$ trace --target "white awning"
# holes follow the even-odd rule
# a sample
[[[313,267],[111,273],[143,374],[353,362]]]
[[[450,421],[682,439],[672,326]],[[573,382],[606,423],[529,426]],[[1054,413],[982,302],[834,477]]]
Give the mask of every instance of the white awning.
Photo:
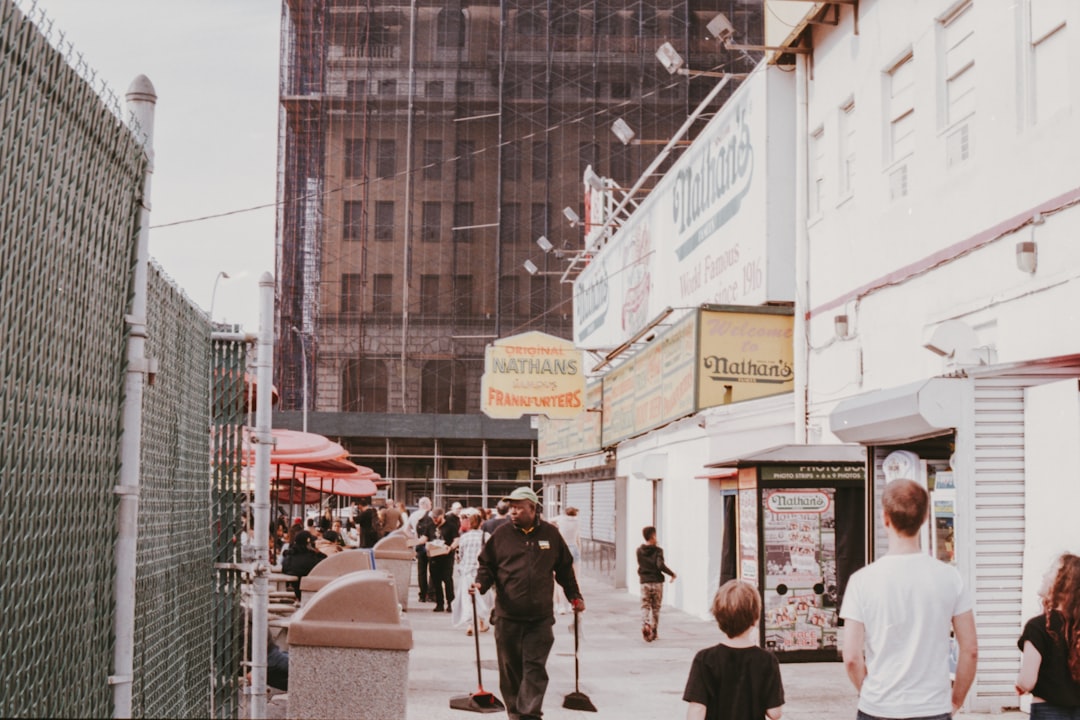
[[[907,385],[868,393],[840,402],[829,416],[831,431],[844,442],[855,442],[865,444],[878,444],[938,435],[960,425],[962,406],[963,378],[932,378]]]

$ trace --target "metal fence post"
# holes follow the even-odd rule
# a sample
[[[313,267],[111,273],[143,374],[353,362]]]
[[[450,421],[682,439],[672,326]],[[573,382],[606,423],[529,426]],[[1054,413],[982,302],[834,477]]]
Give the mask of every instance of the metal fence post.
[[[115,639],[113,669],[109,681],[113,688],[113,718],[132,717],[132,686],[133,682],[137,527],[142,429],[142,410],[144,375],[150,368],[145,356],[150,193],[153,168],[153,128],[156,93],[149,79],[140,74],[132,83],[126,95],[127,105],[143,134],[142,141],[148,160],[144,176],[140,202],[137,252],[130,312],[126,319],[129,327],[122,434],[120,443],[121,465],[118,483],[114,491],[119,497],[117,513],[117,537],[114,554],[116,568],[114,586],[115,604],[114,633]]]

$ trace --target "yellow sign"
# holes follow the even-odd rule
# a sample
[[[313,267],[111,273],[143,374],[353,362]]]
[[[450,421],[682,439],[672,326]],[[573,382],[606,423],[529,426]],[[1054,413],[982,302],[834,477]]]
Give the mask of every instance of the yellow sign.
[[[702,310],[698,359],[698,409],[794,391],[793,330],[793,316],[790,310],[771,309],[754,312],[744,308],[739,311],[724,311]]]
[[[545,460],[580,455],[599,451],[601,447],[601,383],[596,381],[586,386],[585,393],[585,411],[570,420],[552,420],[543,417],[539,418],[538,431],[538,458]]]
[[[525,414],[541,414],[553,419],[567,419],[575,417],[584,409],[584,381],[583,352],[575,348],[573,342],[540,332],[533,331],[499,340],[487,347],[485,353],[485,370],[481,384],[481,409],[489,417],[501,419],[513,419]]]

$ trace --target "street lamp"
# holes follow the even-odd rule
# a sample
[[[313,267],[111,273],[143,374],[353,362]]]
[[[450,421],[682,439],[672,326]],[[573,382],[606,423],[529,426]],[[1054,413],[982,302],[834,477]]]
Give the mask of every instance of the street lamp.
[[[229,280],[231,277],[226,271],[219,271],[216,276],[213,286],[208,316],[211,321],[213,320],[213,310],[216,298],[216,294],[219,281],[223,279]]]
[[[308,397],[307,355],[306,339],[304,334],[295,326],[291,326],[291,331],[299,337],[302,351],[302,428],[303,432],[307,433]]]

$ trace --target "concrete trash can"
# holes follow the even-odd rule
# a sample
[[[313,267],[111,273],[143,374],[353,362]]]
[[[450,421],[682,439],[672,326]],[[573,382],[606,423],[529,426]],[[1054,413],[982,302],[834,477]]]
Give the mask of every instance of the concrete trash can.
[[[407,545],[407,537],[402,534],[390,534],[376,543],[373,549],[374,553],[375,568],[390,572],[394,578],[397,592],[397,598],[402,610],[407,612],[409,589],[412,573],[412,565],[415,559],[415,550]]]
[[[302,578],[300,582],[301,594],[301,606],[306,605],[312,595],[340,576],[357,571],[373,569],[373,552],[368,549],[350,549],[333,555],[319,562],[308,575]]]
[[[288,718],[327,718],[331,719],[400,720],[406,716],[409,652],[413,645],[412,631],[399,610],[393,578],[385,571],[367,570],[347,574],[333,580],[312,597],[293,617],[290,627]]]

